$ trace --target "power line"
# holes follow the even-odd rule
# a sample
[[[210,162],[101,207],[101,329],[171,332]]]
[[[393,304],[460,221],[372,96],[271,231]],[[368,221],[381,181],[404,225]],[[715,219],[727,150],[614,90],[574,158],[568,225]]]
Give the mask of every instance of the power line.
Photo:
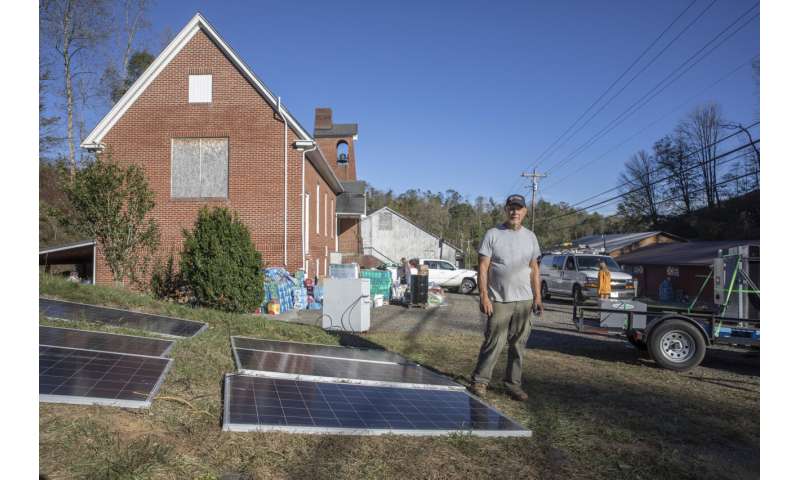
[[[715,188],[753,175],[757,175],[760,171],[760,169],[756,169],[754,170],[739,176],[728,179],[714,184]],[[571,228],[576,228],[583,225],[593,219],[591,218],[587,218],[573,225],[568,225],[552,229],[548,229],[548,232],[559,231]],[[654,206],[680,199],[682,195],[680,194],[669,198],[654,202]],[[622,216],[623,215],[618,213],[603,217],[606,219]],[[704,191],[705,187],[691,191],[690,194],[700,193]],[[559,218],[557,217],[552,217],[552,219]]]
[[[643,73],[659,58],[690,28],[716,3],[716,0],[712,0],[701,12],[674,37],[643,67],[633,76],[629,80],[590,117],[561,144],[563,145],[574,137],[577,133],[581,131],[600,113],[628,87],[635,80]],[[666,33],[666,31],[661,34]]]
[[[532,163],[534,169],[540,164],[542,159],[549,153],[553,152],[559,148],[553,149],[597,104],[620,82],[635,65],[639,62],[697,1],[693,0],[690,4],[675,17],[661,32],[607,88],[583,111],[567,129],[563,131],[555,141],[548,145]],[[694,24],[716,0],[712,0],[708,7],[701,12],[689,25],[690,26]],[[652,62],[663,54],[664,50],[661,50],[651,61],[645,68],[646,69]],[[687,30],[688,26],[676,36],[670,43],[670,45]],[[630,84],[630,80],[615,96],[615,97]],[[572,133],[569,138],[572,138],[580,129]],[[644,69],[639,71],[634,77],[635,79]],[[518,184],[517,180],[511,190]],[[592,118],[599,112],[598,110]]]
[[[550,188],[557,186],[569,178],[576,173],[580,172],[591,164],[602,159],[612,152],[633,139],[637,137],[642,133],[666,118],[666,117],[682,108],[687,104],[695,97],[714,87],[734,74],[746,66],[751,65],[753,60],[760,56],[756,54],[727,73],[713,82],[703,89],[687,98],[687,99],[663,115],[624,140],[607,150],[602,154],[584,163],[579,167],[570,172],[559,177],[549,183]]]
[[[752,146],[760,142],[760,138],[734,149],[702,162],[697,163],[688,167],[680,172],[662,178],[653,182],[649,182],[645,185],[633,190],[628,191],[610,198],[582,208],[569,212],[544,219],[545,220],[553,220],[567,216],[576,214],[589,209],[601,206],[612,201],[637,192],[661,182],[685,173],[689,170],[717,160]]]
[[[538,167],[538,162],[556,145],[560,142],[562,138],[578,124],[582,118],[592,110],[627,74],[655,45],[690,8],[695,4],[697,0],[693,0],[684,10],[680,12],[678,16],[671,21],[661,32],[639,55],[606,89],[592,104],[588,106],[575,121],[552,143],[534,160]],[[714,0],[710,3],[712,4],[717,0]]]
[[[740,134],[740,132],[735,132],[712,143],[705,145],[690,153],[679,156],[678,159],[686,159],[698,153],[707,148],[709,148]],[[572,204],[572,207],[576,207],[582,203],[591,200],[600,196],[618,189],[619,185]],[[760,124],[760,120],[746,127],[748,129]],[[655,171],[663,170],[663,167],[658,167]]]
[[[687,59],[646,93],[634,102],[604,127],[566,157],[548,169],[545,173],[549,173],[572,160],[602,137],[607,134],[643,107],[694,67],[752,21],[760,15],[758,13],[744,22],[709,50],[703,54],[706,49],[733,27],[752,10],[758,6],[758,2],[746,11]],[[686,67],[693,60],[702,54],[695,62]]]

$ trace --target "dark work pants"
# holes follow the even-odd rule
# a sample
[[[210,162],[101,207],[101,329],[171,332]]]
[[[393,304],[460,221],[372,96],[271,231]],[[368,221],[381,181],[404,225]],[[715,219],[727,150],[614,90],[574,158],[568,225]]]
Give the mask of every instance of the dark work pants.
[[[507,341],[509,343],[507,368],[504,381],[507,386],[521,386],[522,370],[522,358],[532,325],[532,300],[513,302],[493,302],[493,313],[487,320],[484,334],[485,338],[481,346],[478,362],[472,376],[472,382],[486,384],[490,382],[494,368]]]

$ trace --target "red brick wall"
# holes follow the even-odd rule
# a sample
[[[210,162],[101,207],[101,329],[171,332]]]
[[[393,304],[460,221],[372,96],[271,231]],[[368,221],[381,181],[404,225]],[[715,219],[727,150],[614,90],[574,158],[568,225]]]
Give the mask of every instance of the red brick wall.
[[[339,218],[339,243],[338,247],[340,252],[344,254],[360,254],[361,252],[359,219],[355,218]]]
[[[144,168],[150,187],[155,193],[156,206],[151,213],[159,224],[162,241],[160,251],[164,256],[173,251],[177,254],[182,248],[182,228],[192,228],[202,205],[224,206],[235,211],[250,230],[252,240],[262,255],[265,266],[284,266],[284,124],[278,115],[205,34],[201,30],[169,63],[102,140],[108,148],[104,154],[123,164],[135,163]],[[171,199],[171,139],[180,137],[223,137],[228,139],[229,150],[228,197],[224,199]],[[301,251],[301,153],[290,148],[297,136],[288,129],[288,268],[292,271],[302,266]],[[188,78],[189,74],[212,74],[213,98],[211,104],[188,104]],[[110,271],[98,254],[97,283],[110,283]],[[324,250],[324,241],[311,235],[310,242],[312,251]],[[307,181],[318,177],[310,163],[306,162]],[[333,241],[327,243],[332,252]]]
[[[308,263],[308,276],[326,276],[329,263],[329,253],[335,251],[335,240],[336,242],[334,223],[335,215],[332,206],[335,208],[335,197],[331,188],[327,185],[313,166],[306,162],[306,191],[309,195],[309,251],[306,256]],[[319,228],[317,232],[317,185],[319,185]],[[319,270],[316,269],[318,260]],[[334,200],[333,206],[330,200]]]
[[[356,170],[356,161],[354,143],[351,136],[344,138],[317,138],[316,140],[320,149],[328,161],[338,178],[343,181],[353,181],[357,179]],[[349,160],[347,166],[340,166],[337,162],[337,146],[340,141],[344,141],[348,143],[349,149]]]

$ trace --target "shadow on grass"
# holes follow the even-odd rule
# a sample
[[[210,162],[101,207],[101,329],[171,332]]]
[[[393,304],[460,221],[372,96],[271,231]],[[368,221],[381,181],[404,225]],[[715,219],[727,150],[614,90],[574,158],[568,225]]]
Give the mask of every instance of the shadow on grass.
[[[592,372],[586,371],[587,380],[583,383],[579,377],[563,378],[552,375],[526,372],[522,383],[530,396],[527,406],[534,421],[534,435],[542,444],[583,450],[588,445],[618,454],[617,459],[627,463],[640,463],[635,473],[646,479],[665,476],[664,467],[678,468],[669,472],[675,478],[727,478],[731,472],[738,472],[732,478],[757,478],[759,469],[758,403],[737,402],[711,394],[701,396],[678,385],[644,380],[640,383],[608,383],[592,379]],[[595,444],[589,436],[596,430],[604,445]],[[640,458],[624,455],[625,450],[638,453]],[[651,464],[645,460],[656,455],[659,461]]]

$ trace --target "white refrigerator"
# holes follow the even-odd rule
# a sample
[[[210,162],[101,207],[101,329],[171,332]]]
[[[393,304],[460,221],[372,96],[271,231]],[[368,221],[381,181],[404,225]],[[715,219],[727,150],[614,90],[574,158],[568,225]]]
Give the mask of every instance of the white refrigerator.
[[[365,278],[347,279],[327,278],[324,284],[324,291],[322,329],[355,332],[365,332],[369,330],[371,301],[370,296],[370,280]]]

